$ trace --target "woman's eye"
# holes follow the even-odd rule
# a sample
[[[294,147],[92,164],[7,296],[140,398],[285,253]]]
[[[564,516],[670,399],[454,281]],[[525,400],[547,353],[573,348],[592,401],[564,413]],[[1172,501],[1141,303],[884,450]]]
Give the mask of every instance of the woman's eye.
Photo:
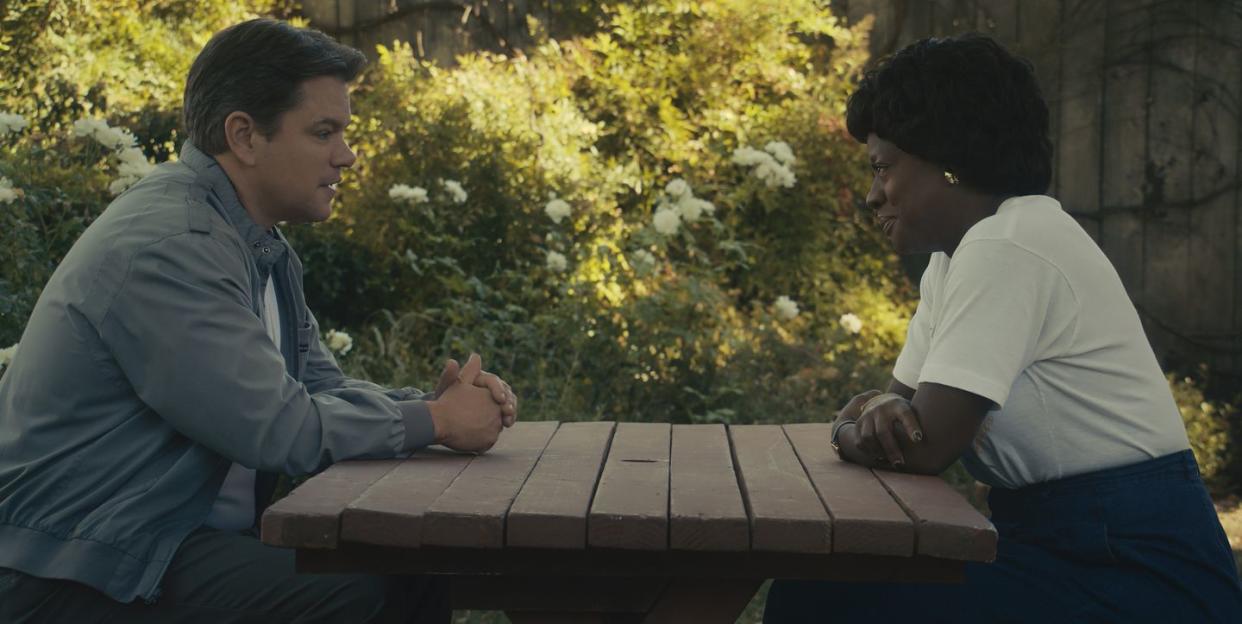
[[[888,169],[889,165],[880,163],[873,163],[871,167],[876,174],[882,174]]]
[[[318,131],[315,136],[323,140],[328,139],[331,135],[330,131]]]

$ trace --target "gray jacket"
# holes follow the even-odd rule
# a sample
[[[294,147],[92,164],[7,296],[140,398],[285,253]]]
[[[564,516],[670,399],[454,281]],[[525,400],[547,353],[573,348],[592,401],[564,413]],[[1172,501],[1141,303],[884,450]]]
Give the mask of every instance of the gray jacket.
[[[118,601],[156,600],[163,573],[183,538],[205,520],[232,461],[269,473],[308,474],[344,458],[389,457],[431,443],[434,433],[424,395],[413,389],[390,390],[346,377],[318,339],[319,327],[303,300],[301,263],[278,231],[263,230],[249,218],[219,163],[187,142],[177,163],[164,164],[113,202],[76,242],[41,293],[13,361],[0,380],[0,565],[40,577],[70,579],[95,587]],[[278,351],[261,322],[264,288],[269,277],[276,280],[283,320],[282,349]]]

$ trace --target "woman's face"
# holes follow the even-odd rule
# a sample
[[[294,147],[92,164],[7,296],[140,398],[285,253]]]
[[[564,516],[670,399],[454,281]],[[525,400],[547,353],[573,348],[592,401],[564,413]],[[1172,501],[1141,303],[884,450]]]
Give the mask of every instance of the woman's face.
[[[868,135],[867,146],[874,177],[872,185],[866,199],[867,206],[874,211],[878,222],[897,253],[904,255],[947,250],[949,222],[947,211],[953,207],[948,197],[951,186],[946,180],[942,169],[912,154],[905,152],[892,143],[873,134]]]

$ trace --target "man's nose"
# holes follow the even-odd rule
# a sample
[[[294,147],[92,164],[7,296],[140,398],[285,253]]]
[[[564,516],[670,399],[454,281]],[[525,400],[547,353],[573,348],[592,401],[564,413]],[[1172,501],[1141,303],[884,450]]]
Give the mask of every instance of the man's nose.
[[[334,166],[342,168],[349,168],[356,162],[357,156],[347,143],[343,143],[342,148],[336,152],[333,164]]]

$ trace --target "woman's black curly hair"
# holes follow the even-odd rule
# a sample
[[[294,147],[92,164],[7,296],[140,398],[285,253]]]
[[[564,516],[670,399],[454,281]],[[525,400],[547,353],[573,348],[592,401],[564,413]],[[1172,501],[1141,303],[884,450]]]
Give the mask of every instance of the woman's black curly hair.
[[[1008,52],[990,38],[976,33],[947,38],[927,38],[911,44],[868,70],[847,103],[847,128],[853,137],[864,143],[871,132],[906,151],[953,172],[966,185],[985,192],[1007,196],[1045,193],[1051,181],[1052,146],[1049,136],[1049,115],[1030,62]]]

